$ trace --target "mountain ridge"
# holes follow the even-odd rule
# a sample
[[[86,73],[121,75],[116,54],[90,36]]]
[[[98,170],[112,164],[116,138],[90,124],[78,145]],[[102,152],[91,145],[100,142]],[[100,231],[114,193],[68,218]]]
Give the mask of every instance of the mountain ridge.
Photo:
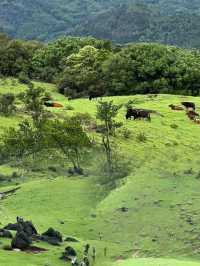
[[[120,43],[148,41],[158,42],[191,48],[200,46],[200,13],[199,4],[197,0],[188,1],[172,0],[168,1],[160,0],[125,0],[122,5],[119,1],[91,0],[83,1],[77,0],[73,1],[55,0],[43,1],[37,0],[33,2],[29,0],[28,1],[20,0],[5,0],[0,3],[0,26],[5,32],[14,37],[28,39],[36,39],[48,41],[63,35],[84,36],[93,36],[99,38],[105,38]]]

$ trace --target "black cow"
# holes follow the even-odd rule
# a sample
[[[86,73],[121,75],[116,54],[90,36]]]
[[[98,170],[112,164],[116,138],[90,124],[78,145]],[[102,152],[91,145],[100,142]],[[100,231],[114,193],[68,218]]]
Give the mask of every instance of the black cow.
[[[194,103],[192,102],[181,102],[181,103],[184,107],[188,109],[191,108],[194,110],[196,109],[194,108],[196,108]]]
[[[89,99],[90,101],[96,98],[98,98],[101,97],[99,98],[103,97],[104,93],[103,93],[100,91],[92,91],[94,92],[90,92],[89,95]]]
[[[140,109],[128,109],[126,115],[126,119],[131,119],[133,116],[134,120],[139,119],[148,119],[146,120],[151,121],[151,119],[150,112],[146,110]]]

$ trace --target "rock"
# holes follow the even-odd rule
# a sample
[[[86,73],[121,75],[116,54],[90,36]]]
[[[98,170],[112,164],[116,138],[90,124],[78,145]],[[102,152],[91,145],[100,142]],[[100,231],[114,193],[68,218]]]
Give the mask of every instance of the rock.
[[[65,241],[68,242],[79,242],[76,238],[72,237],[66,237]]]
[[[18,231],[23,230],[23,228],[20,224],[16,223],[14,224],[10,223],[3,228],[7,230]]]
[[[67,248],[66,246],[64,253],[63,251],[62,255],[60,259],[65,260],[70,260],[75,257],[77,256],[77,254],[75,250],[70,246],[68,246]]]
[[[0,229],[0,237],[4,238],[8,238],[12,239],[13,237],[10,231],[4,229]]]
[[[6,227],[5,225],[4,229],[9,230],[17,231],[18,232],[23,231],[29,236],[37,235],[37,231],[35,227],[34,226],[31,221],[23,221],[22,217],[21,219],[17,218],[17,223],[11,224],[13,223],[9,223]]]
[[[62,237],[61,233],[57,231],[52,228],[49,228],[48,230],[41,235],[39,239],[43,241],[47,242],[52,245],[60,245],[58,244],[62,242]]]
[[[12,249],[16,249],[25,250],[29,247],[31,243],[31,239],[29,238],[25,232],[21,231],[22,232],[17,232],[16,236],[14,238],[11,243],[11,245]]]
[[[32,223],[31,221],[27,221],[25,222],[21,222],[23,229],[24,232],[29,236],[37,235],[38,234],[36,229]]]

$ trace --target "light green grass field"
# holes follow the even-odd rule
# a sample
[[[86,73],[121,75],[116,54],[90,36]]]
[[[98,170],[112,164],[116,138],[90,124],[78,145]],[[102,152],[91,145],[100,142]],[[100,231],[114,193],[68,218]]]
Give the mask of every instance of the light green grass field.
[[[125,261],[119,261],[113,265],[124,266],[199,266],[200,264],[200,263],[189,261],[184,261],[169,259],[154,259],[148,258],[150,259],[130,259],[124,262]]]
[[[21,188],[16,194],[0,202],[0,221],[2,226],[9,222],[14,222],[16,215],[32,220],[41,233],[51,226],[62,232],[66,236],[74,236],[81,240],[75,246],[81,254],[84,243],[88,242],[97,248],[98,257],[94,266],[147,266],[198,266],[200,259],[200,169],[200,125],[195,124],[186,117],[185,112],[174,112],[169,109],[168,104],[178,104],[182,101],[186,100],[195,102],[200,112],[200,98],[166,95],[160,95],[154,99],[144,96],[109,97],[104,100],[112,100],[117,104],[125,103],[131,99],[137,99],[137,106],[157,111],[164,116],[152,115],[152,122],[140,121],[126,121],[124,115],[126,110],[122,108],[117,119],[122,122],[124,127],[131,131],[131,137],[127,139],[118,131],[116,140],[123,154],[130,159],[130,172],[123,184],[111,192],[97,183],[97,173],[90,168],[89,177],[67,177],[63,174],[52,175],[46,166],[51,165],[53,161],[45,160],[41,162],[44,168],[42,172],[24,173],[24,180],[17,180]],[[53,266],[68,265],[59,260],[60,254],[68,244],[64,243],[59,247],[44,246],[50,250],[45,254],[35,255],[4,251],[1,248],[7,242],[0,240],[0,264],[4,266]],[[57,93],[53,85],[37,83],[53,94],[54,99],[65,106],[60,109],[49,108],[53,113],[61,115],[71,115],[77,112],[88,112],[95,118],[97,100],[91,101],[85,99],[81,99],[68,102],[65,97]],[[0,117],[1,131],[7,127],[15,125],[24,118],[22,114],[8,118]],[[7,79],[6,83],[0,83],[0,93],[5,93],[8,88],[15,93],[23,91],[25,86],[17,83],[10,87],[11,81]],[[14,171],[23,171],[12,164],[0,166],[0,173],[10,174]],[[139,142],[137,138],[139,133],[144,133],[146,137],[146,142]],[[14,186],[12,182],[0,187],[1,192]],[[177,260],[165,260],[149,259],[154,258],[177,258]],[[120,207],[127,207],[129,211],[124,213],[120,211]],[[105,247],[109,250],[106,258],[102,255]],[[72,111],[68,111],[64,108],[70,105],[75,109]],[[99,232],[103,233],[103,239],[99,241]],[[139,259],[130,260],[136,253]]]

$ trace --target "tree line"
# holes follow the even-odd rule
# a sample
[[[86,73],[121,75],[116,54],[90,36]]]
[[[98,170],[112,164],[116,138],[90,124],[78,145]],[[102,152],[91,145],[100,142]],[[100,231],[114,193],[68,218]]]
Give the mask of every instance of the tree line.
[[[86,97],[92,92],[97,92],[103,95],[157,94],[162,93],[194,95],[200,95],[200,52],[196,49],[189,50],[180,48],[173,46],[151,43],[130,44],[125,46],[114,45],[110,41],[97,39],[90,37],[80,38],[76,37],[65,37],[49,43],[44,43],[33,41],[26,41],[11,39],[2,33],[0,36],[0,76],[17,76],[22,83],[29,83],[29,79],[32,79],[55,83],[60,93],[62,93],[71,98]]]

